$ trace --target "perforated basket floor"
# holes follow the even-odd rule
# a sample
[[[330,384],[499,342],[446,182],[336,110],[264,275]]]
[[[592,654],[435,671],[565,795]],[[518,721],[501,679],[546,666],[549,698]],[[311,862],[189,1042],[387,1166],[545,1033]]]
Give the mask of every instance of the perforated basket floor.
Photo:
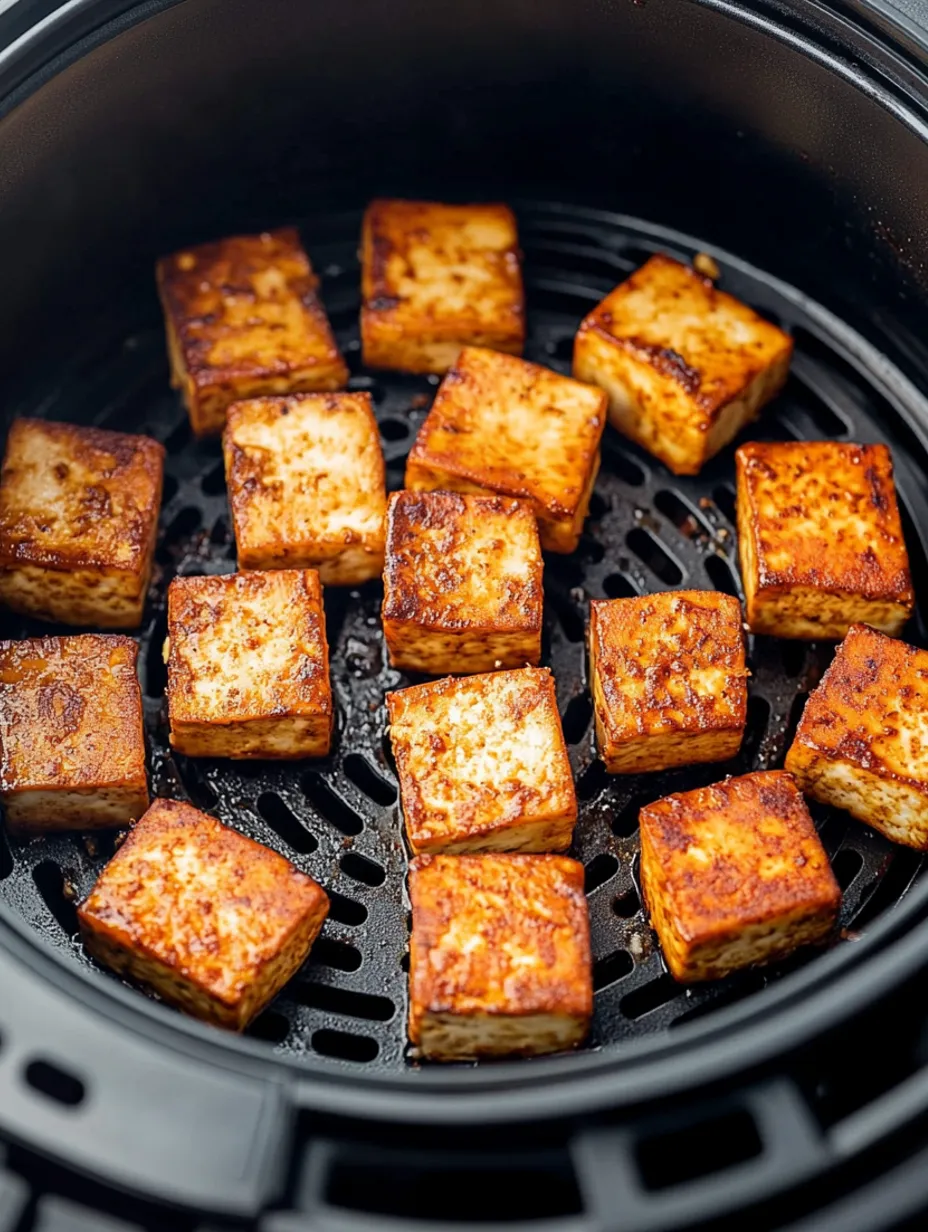
[[[101,323],[94,351],[83,354],[13,411],[152,434],[167,446],[167,475],[156,571],[141,637],[140,661],[154,793],[189,800],[284,854],[322,882],[332,896],[331,916],[307,966],[250,1030],[283,1055],[328,1057],[360,1065],[396,1068],[410,1065],[405,1040],[406,865],[392,764],[385,736],[384,693],[407,682],[385,664],[379,623],[380,587],[326,592],[326,609],[338,722],[333,755],[324,762],[287,765],[194,761],[170,754],[165,734],[163,649],[165,587],[175,574],[228,573],[235,565],[219,443],[194,443],[179,399],[170,392],[159,312],[152,288],[141,289],[135,318]],[[730,763],[633,778],[609,778],[595,755],[585,669],[584,628],[588,600],[687,586],[739,593],[734,534],[733,448],[729,448],[696,479],[679,479],[608,429],[591,514],[577,554],[546,559],[545,658],[554,671],[581,804],[573,852],[586,866],[595,962],[596,1014],[589,1047],[618,1046],[625,1039],[674,1027],[754,993],[816,955],[806,952],[781,965],[685,992],[668,977],[642,912],[636,883],[637,809],[645,802],[734,773],[780,765],[805,699],[831,658],[832,647],[751,639],[749,728],[740,756]],[[889,442],[894,448],[917,592],[924,603],[925,457],[899,406],[852,337],[805,304],[799,295],[745,268],[724,263],[722,285],[792,331],[798,346],[789,385],[750,435],[766,439],[830,437]],[[575,328],[588,309],[658,247],[689,259],[697,248],[657,238],[650,228],[600,213],[538,205],[520,208],[528,298],[528,358],[568,372]],[[401,487],[405,456],[434,394],[436,379],[364,371],[359,360],[357,241],[360,213],[313,220],[303,228],[334,329],[352,367],[351,387],[373,393],[392,488]],[[60,837],[9,846],[0,835],[0,896],[74,963],[88,962],[75,939],[75,907],[114,848],[112,837]],[[844,895],[842,945],[906,893],[922,870],[922,859],[836,813],[820,809],[816,815]],[[50,627],[4,615],[0,628],[6,638],[48,633]],[[924,645],[925,630],[918,616],[907,636]]]

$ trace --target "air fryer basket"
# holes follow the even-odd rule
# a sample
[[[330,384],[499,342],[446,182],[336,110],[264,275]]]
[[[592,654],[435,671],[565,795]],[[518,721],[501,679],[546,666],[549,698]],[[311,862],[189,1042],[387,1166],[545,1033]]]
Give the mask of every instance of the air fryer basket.
[[[921,858],[829,809],[815,815],[845,895],[841,937],[831,949],[688,991],[668,978],[642,912],[636,881],[637,811],[643,802],[732,773],[780,765],[806,696],[830,660],[831,647],[752,638],[748,737],[735,762],[628,779],[608,778],[594,755],[583,637],[587,600],[686,586],[737,592],[731,447],[694,479],[679,479],[608,429],[590,519],[577,554],[545,561],[545,661],[552,666],[582,807],[574,852],[587,866],[597,1007],[590,1044],[575,1056],[511,1064],[435,1068],[409,1058],[405,1043],[406,865],[382,695],[407,681],[384,662],[377,585],[325,595],[339,727],[331,758],[297,767],[188,760],[169,753],[163,706],[164,592],[173,575],[232,571],[234,557],[219,444],[193,442],[180,401],[170,390],[152,271],[154,257],[182,243],[291,221],[300,224],[355,388],[372,392],[393,489],[437,382],[362,368],[357,331],[359,210],[373,193],[510,200],[517,210],[526,269],[529,358],[569,372],[572,338],[582,314],[653,251],[715,254],[728,289],[794,334],[797,352],[789,384],[750,437],[884,441],[893,447],[919,606],[908,639],[928,643],[928,416],[923,273],[928,94],[916,27],[883,10],[828,9],[806,3],[537,4],[334,6],[191,0],[132,9],[85,2],[14,45],[1,61],[0,242],[7,288],[0,304],[4,418],[26,413],[152,434],[169,455],[155,578],[141,634],[141,668],[154,793],[188,799],[285,854],[330,890],[333,912],[307,966],[241,1041],[188,1022],[92,967],[75,941],[75,906],[113,849],[111,836],[0,842],[0,1133],[12,1140],[15,1178],[0,1171],[0,1230],[37,1174],[36,1148],[65,1168],[53,1185],[92,1203],[74,1176],[83,1172],[148,1198],[244,1219],[277,1204],[261,1227],[340,1226],[344,1216],[564,1218],[566,1228],[694,1226],[767,1201],[750,1226],[773,1227],[895,1162],[912,1167],[925,1082],[922,1011],[908,990],[924,963],[928,889]],[[485,1190],[496,1158],[511,1166],[503,1208]],[[894,1022],[894,1047],[874,1047],[873,1001]],[[0,635],[20,638],[49,628],[3,614]],[[131,1215],[151,1227],[195,1226],[152,1209]],[[46,1196],[35,1219],[53,1228],[62,1211]]]

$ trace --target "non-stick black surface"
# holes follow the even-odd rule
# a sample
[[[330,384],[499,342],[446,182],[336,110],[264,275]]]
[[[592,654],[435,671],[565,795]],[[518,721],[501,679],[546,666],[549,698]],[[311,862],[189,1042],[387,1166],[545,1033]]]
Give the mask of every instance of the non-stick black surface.
[[[235,560],[219,444],[194,442],[180,400],[169,389],[162,328],[153,289],[144,286],[132,313],[100,323],[94,347],[45,377],[13,411],[153,435],[167,448],[166,484],[155,576],[140,640],[140,665],[154,794],[184,798],[279,851],[321,881],[332,897],[331,915],[306,967],[250,1030],[284,1055],[337,1058],[364,1066],[408,1066],[405,1032],[407,917],[404,850],[394,774],[385,732],[384,693],[410,681],[386,665],[379,622],[380,587],[326,591],[326,613],[338,717],[334,752],[322,763],[285,764],[195,761],[170,754],[166,737],[163,652],[165,591],[172,576],[233,571]],[[581,801],[573,853],[586,864],[597,988],[592,1048],[671,1028],[759,991],[815,954],[687,992],[669,979],[641,909],[636,883],[637,809],[645,802],[731,774],[780,765],[805,698],[829,662],[834,647],[751,638],[749,726],[740,756],[732,762],[646,776],[608,777],[595,756],[583,642],[587,601],[686,586],[740,593],[735,547],[732,447],[695,478],[679,479],[607,428],[601,470],[581,546],[573,556],[546,558],[545,663],[552,666]],[[897,383],[854,338],[778,283],[742,267],[723,263],[722,285],[795,333],[796,355],[788,387],[748,435],[765,439],[885,440],[893,445],[918,598],[925,600],[926,460],[915,432],[907,425]],[[519,209],[528,298],[528,358],[568,373],[574,332],[585,312],[658,247],[688,260],[697,248],[615,216],[536,204]],[[334,329],[351,366],[351,388],[371,391],[382,435],[390,488],[402,487],[404,459],[436,389],[437,379],[368,371],[361,366],[358,336],[359,274],[356,252],[360,213],[315,218],[303,228]],[[0,836],[0,896],[72,962],[88,962],[75,939],[75,907],[113,849],[113,836],[45,838],[13,846]],[[816,817],[844,894],[842,945],[906,893],[922,870],[923,859],[835,812],[818,809]],[[69,631],[4,615],[0,630],[8,638]],[[924,627],[917,616],[907,637],[924,645]]]

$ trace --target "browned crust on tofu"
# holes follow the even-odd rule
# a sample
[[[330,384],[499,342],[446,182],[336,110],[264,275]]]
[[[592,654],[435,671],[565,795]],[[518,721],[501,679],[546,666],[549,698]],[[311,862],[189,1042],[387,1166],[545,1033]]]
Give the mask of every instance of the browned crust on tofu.
[[[365,364],[415,372],[447,372],[462,344],[483,345],[515,354],[522,353],[525,335],[524,296],[516,219],[508,206],[499,203],[460,205],[385,199],[372,201],[364,216],[361,241],[362,277],[361,331]]]
[[[890,633],[898,633],[914,607],[914,594],[895,490],[891,453],[886,446],[819,441],[815,442],[749,442],[736,452],[739,548],[749,624],[753,631],[800,637],[842,637],[855,619],[865,620]]]
[[[284,570],[208,577],[175,577],[168,590],[168,699],[172,746],[191,755],[300,757],[325,753],[332,735],[333,709],[321,588],[317,572],[310,570]],[[291,724],[301,743],[289,751],[249,743],[248,732],[254,724],[259,735],[270,741],[274,728],[289,720],[306,720],[310,725]],[[221,751],[208,750],[212,738],[221,741]]]
[[[928,723],[928,653],[864,626],[853,625],[817,688],[810,695],[785,762],[805,792],[818,800],[845,809],[894,840],[922,850],[928,849]]]
[[[253,399],[230,406],[222,444],[240,569],[318,568],[323,583],[357,585],[380,574],[383,567],[386,497],[385,466],[376,422],[369,393],[329,393]]]
[[[573,375],[603,387],[609,394],[609,417],[616,429],[641,444],[677,474],[694,474],[777,394],[787,379],[793,344],[788,335],[697,272],[663,254],[656,254],[605,298],[583,321],[575,339]]]
[[[0,478],[0,567],[8,569],[23,564],[58,570],[90,569],[111,573],[145,573],[150,567],[162,490],[164,448],[152,438],[89,427],[31,419],[17,419],[10,428]]]
[[[415,853],[504,850],[559,851],[569,847],[577,814],[577,800],[557,706],[554,680],[546,668],[523,669],[441,680],[386,694],[386,698],[408,842]]]
[[[683,981],[717,978],[741,967],[778,958],[799,946],[824,939],[832,930],[842,898],[806,805],[791,774],[772,770],[729,779],[709,787],[666,797],[640,810],[641,875],[644,898],[671,974]]]
[[[138,646],[131,638],[115,635],[84,635],[0,642],[0,791],[10,828],[18,833],[126,824],[147,809],[148,801],[141,692],[136,673]]]
[[[528,1020],[538,1015],[567,1021],[566,1037],[555,1046],[570,1047],[583,1041],[592,1013],[592,982],[589,925],[582,864],[556,855],[488,855],[482,856],[419,856],[410,865],[409,886],[412,911],[409,1038],[426,1054],[442,1059],[461,1059],[429,1046],[429,1028],[440,1027],[443,1018]],[[491,1037],[470,1050],[469,1056],[528,1053],[548,1050],[504,1033],[496,1044]]]
[[[294,227],[270,232],[226,238],[184,250],[157,262],[157,281],[166,319],[174,383],[183,390],[194,431],[199,435],[222,431],[225,407],[237,399],[265,394],[338,389],[346,383],[349,371],[339,351],[317,292],[319,283]]]
[[[677,591],[641,597],[590,602],[591,678],[599,753],[611,773],[634,773],[701,761],[723,760],[737,753],[743,735],[747,711],[747,670],[741,608],[737,598],[710,591]]]
[[[449,672],[491,670],[496,667],[517,667],[540,660],[543,612],[542,559],[535,517],[528,506],[510,498],[469,496],[450,492],[403,492],[392,494],[388,507],[382,618],[391,664],[406,670]]]
[[[538,518],[542,547],[568,553],[576,548],[599,465],[599,447],[606,420],[606,394],[602,391],[523,360],[474,347],[465,347],[442,383],[410,453],[406,471],[406,487],[413,490],[447,489],[465,492],[492,493],[528,500]]]
[[[239,1031],[267,1004],[305,960],[328,912],[328,898],[320,886],[281,856],[182,802],[158,799],[128,835],[77,912],[83,944],[94,958],[195,1017]]]
[[[793,339],[737,299],[719,289],[711,279],[666,255],[658,252],[613,291],[581,322],[580,332],[596,331],[679,385],[709,422],[757,375],[783,354],[791,355]],[[668,346],[659,314],[645,320],[625,308],[628,295],[653,280],[663,283],[668,277],[685,285],[685,294],[699,304],[704,316],[680,350]],[[724,325],[718,327],[713,318],[720,311],[757,332],[758,338],[747,348],[731,337]],[[711,373],[706,373],[707,358],[711,364]]]

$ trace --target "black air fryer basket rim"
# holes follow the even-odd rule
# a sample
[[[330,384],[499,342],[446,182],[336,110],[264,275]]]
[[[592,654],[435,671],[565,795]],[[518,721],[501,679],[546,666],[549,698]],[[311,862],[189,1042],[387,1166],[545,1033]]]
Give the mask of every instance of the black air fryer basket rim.
[[[396,1097],[400,1090],[419,1104],[413,1115],[426,1115],[430,1096],[450,1089],[475,1091],[474,1118],[486,1117],[492,1107],[478,1096],[503,1084],[542,1093],[544,1078],[569,1077],[579,1091],[575,1106],[589,1108],[598,1097],[634,1101],[657,1089],[667,1093],[670,1057],[680,1056],[682,1081],[688,1086],[735,1067],[734,1040],[744,1038],[743,1061],[752,1065],[790,1040],[794,1044],[840,1019],[855,1001],[854,993],[826,996],[826,990],[843,970],[860,966],[866,954],[886,942],[928,903],[928,885],[921,884],[898,909],[872,927],[865,941],[827,955],[783,986],[749,1002],[718,1012],[711,1022],[691,1025],[671,1041],[628,1046],[625,1055],[551,1059],[525,1065],[502,1065],[475,1071],[422,1072],[411,1082],[370,1074],[356,1088],[365,1113],[375,1113],[377,1103],[388,1117],[397,1115]],[[169,6],[172,0],[132,7],[95,0],[73,0],[0,54],[0,89],[16,88],[16,102],[69,62],[119,31]],[[118,987],[110,987],[111,1017],[122,1025],[146,1028],[168,1045],[226,1062],[231,1050],[280,1070],[263,1049],[248,1041],[221,1039],[197,1024],[185,1023],[179,1032],[178,1018]],[[774,37],[788,40],[866,88],[882,106],[899,114],[899,97],[873,78],[864,82],[863,72],[793,31],[776,25],[773,19],[720,0],[706,0],[706,6],[763,27]],[[878,987],[890,987],[916,966],[925,930],[914,930],[891,950],[881,953],[872,981],[856,989],[859,999],[872,997]],[[298,1074],[298,1086],[309,1102],[347,1111],[362,1109],[349,1095],[355,1081],[348,1070],[330,1075]],[[77,1000],[99,1003],[95,984],[62,969],[52,957],[36,951],[36,941],[18,920],[3,912],[14,949],[23,960],[29,950],[39,968],[53,962],[56,977],[72,985]],[[605,1069],[619,1073],[653,1053],[661,1057],[660,1076],[654,1066],[653,1082],[632,1083],[626,1073],[622,1087],[605,1095],[600,1080]],[[695,1044],[707,1045],[723,1036],[714,1064],[693,1065]],[[742,1037],[727,1034],[756,1016],[760,1006],[767,1021]],[[922,117],[912,106],[902,117],[911,128],[928,136]],[[567,1092],[552,1085],[549,1108],[565,1112]],[[802,1020],[784,1021],[791,1004],[806,993]],[[0,26],[22,16],[22,2],[4,13]],[[882,2],[872,7],[891,22],[896,6]],[[796,15],[807,6],[783,3],[769,8]],[[469,1107],[462,1101],[455,1107],[454,1117],[467,1117]],[[911,424],[924,442],[928,424]],[[834,17],[835,9],[820,8],[823,21]],[[579,1095],[581,1078],[588,1070],[590,1079]],[[842,6],[852,12],[867,11],[856,4]],[[540,1108],[527,1098],[533,1116]],[[433,1105],[435,1116],[448,1111]],[[720,253],[723,262],[738,263]]]

